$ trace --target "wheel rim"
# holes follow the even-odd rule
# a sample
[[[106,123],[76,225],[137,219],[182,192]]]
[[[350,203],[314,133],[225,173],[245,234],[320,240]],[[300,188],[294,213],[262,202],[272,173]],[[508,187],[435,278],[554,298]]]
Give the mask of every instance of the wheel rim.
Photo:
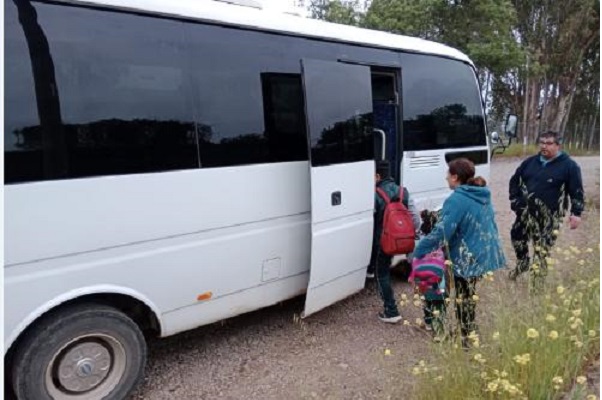
[[[111,393],[119,383],[125,372],[127,356],[123,345],[113,336],[98,333],[80,336],[66,343],[53,357],[46,370],[45,384],[48,392],[54,399],[102,399]]]

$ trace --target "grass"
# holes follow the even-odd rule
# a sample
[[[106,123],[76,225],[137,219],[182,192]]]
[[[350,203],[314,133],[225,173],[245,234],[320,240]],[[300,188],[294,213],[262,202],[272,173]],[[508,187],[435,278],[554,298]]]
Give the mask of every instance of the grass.
[[[523,157],[535,154],[539,151],[539,146],[532,144],[525,146],[516,143],[511,145],[502,153],[496,152],[494,158],[506,158]],[[561,149],[566,152],[572,156],[593,156],[600,155],[599,149],[594,150],[578,149],[571,148],[567,146],[565,146]]]
[[[458,339],[451,339],[441,344],[433,344],[432,358],[428,362],[422,361],[410,370],[419,380],[411,399],[559,399],[571,392],[570,399],[598,398],[585,386],[584,367],[599,355],[600,321],[600,282],[599,205],[598,210],[588,213],[588,221],[579,229],[587,229],[579,245],[567,242],[562,233],[556,246],[548,256],[549,270],[543,288],[535,294],[531,289],[530,281],[538,277],[528,276],[511,283],[499,273],[482,281],[476,286],[479,297],[478,313],[479,333],[472,336],[470,349],[463,350]],[[454,317],[450,309],[447,316]]]

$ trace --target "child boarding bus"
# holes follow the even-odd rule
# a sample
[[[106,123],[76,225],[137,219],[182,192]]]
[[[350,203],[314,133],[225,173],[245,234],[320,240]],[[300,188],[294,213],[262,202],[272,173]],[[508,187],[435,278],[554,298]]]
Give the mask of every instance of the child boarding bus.
[[[5,67],[4,177],[5,208],[4,323],[6,380],[19,399],[120,399],[132,391],[144,372],[147,335],[164,337],[306,294],[304,317],[363,289],[372,240],[375,159],[390,160],[396,180],[409,188],[419,208],[436,209],[449,193],[444,179],[447,161],[464,155],[477,163],[480,175],[488,176],[490,160],[483,109],[474,66],[463,53],[438,43],[261,10],[249,1],[236,5],[214,0],[66,0],[48,1],[10,0],[4,1]]]

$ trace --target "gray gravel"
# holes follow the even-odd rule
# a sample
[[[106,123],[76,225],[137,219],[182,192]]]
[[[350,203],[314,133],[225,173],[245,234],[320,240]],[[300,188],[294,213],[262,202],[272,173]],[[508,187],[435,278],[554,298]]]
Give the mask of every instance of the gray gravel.
[[[131,399],[312,399],[367,399],[408,398],[414,384],[410,370],[419,360],[429,358],[429,336],[418,327],[399,325],[391,326],[380,323],[375,316],[382,306],[371,283],[365,290],[300,322],[296,318],[304,306],[302,297],[282,304],[168,338],[151,342],[149,360],[143,384]],[[514,216],[508,208],[507,193],[508,179],[517,167],[519,160],[496,160],[492,165],[491,183],[499,228],[507,250],[511,249],[509,245],[509,230]],[[587,193],[599,193],[600,157],[584,157],[576,159],[582,167]],[[420,309],[413,307],[405,307],[402,315],[413,324],[420,315]],[[412,293],[410,286],[397,278],[393,286],[397,295]],[[513,259],[512,251],[506,251],[509,259]],[[391,355],[384,355],[386,349],[390,349]]]

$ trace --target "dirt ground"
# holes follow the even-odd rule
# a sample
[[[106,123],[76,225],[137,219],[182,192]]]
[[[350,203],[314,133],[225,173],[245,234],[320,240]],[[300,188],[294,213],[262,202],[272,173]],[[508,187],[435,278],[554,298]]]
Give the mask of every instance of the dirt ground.
[[[372,283],[368,282],[365,290],[300,322],[296,319],[303,307],[303,297],[285,303],[172,337],[151,342],[149,360],[143,384],[131,399],[216,399],[408,399],[415,383],[410,370],[418,361],[429,357],[430,336],[415,325],[415,320],[421,316],[421,310],[415,307],[405,307],[402,311],[403,317],[411,322],[412,326],[382,324],[375,316],[383,308]],[[510,264],[514,259],[509,240],[509,232],[513,217],[507,201],[508,179],[517,167],[519,160],[493,161],[490,182],[499,227]],[[596,157],[576,158],[582,167],[586,194],[599,197],[600,159]],[[599,360],[588,369],[589,384],[599,393]],[[398,298],[402,293],[413,294],[410,286],[397,275],[393,288]],[[573,241],[585,233],[585,229],[573,231],[564,228],[561,240]],[[499,281],[505,280],[507,271],[498,272]],[[384,355],[387,348],[391,355]]]

